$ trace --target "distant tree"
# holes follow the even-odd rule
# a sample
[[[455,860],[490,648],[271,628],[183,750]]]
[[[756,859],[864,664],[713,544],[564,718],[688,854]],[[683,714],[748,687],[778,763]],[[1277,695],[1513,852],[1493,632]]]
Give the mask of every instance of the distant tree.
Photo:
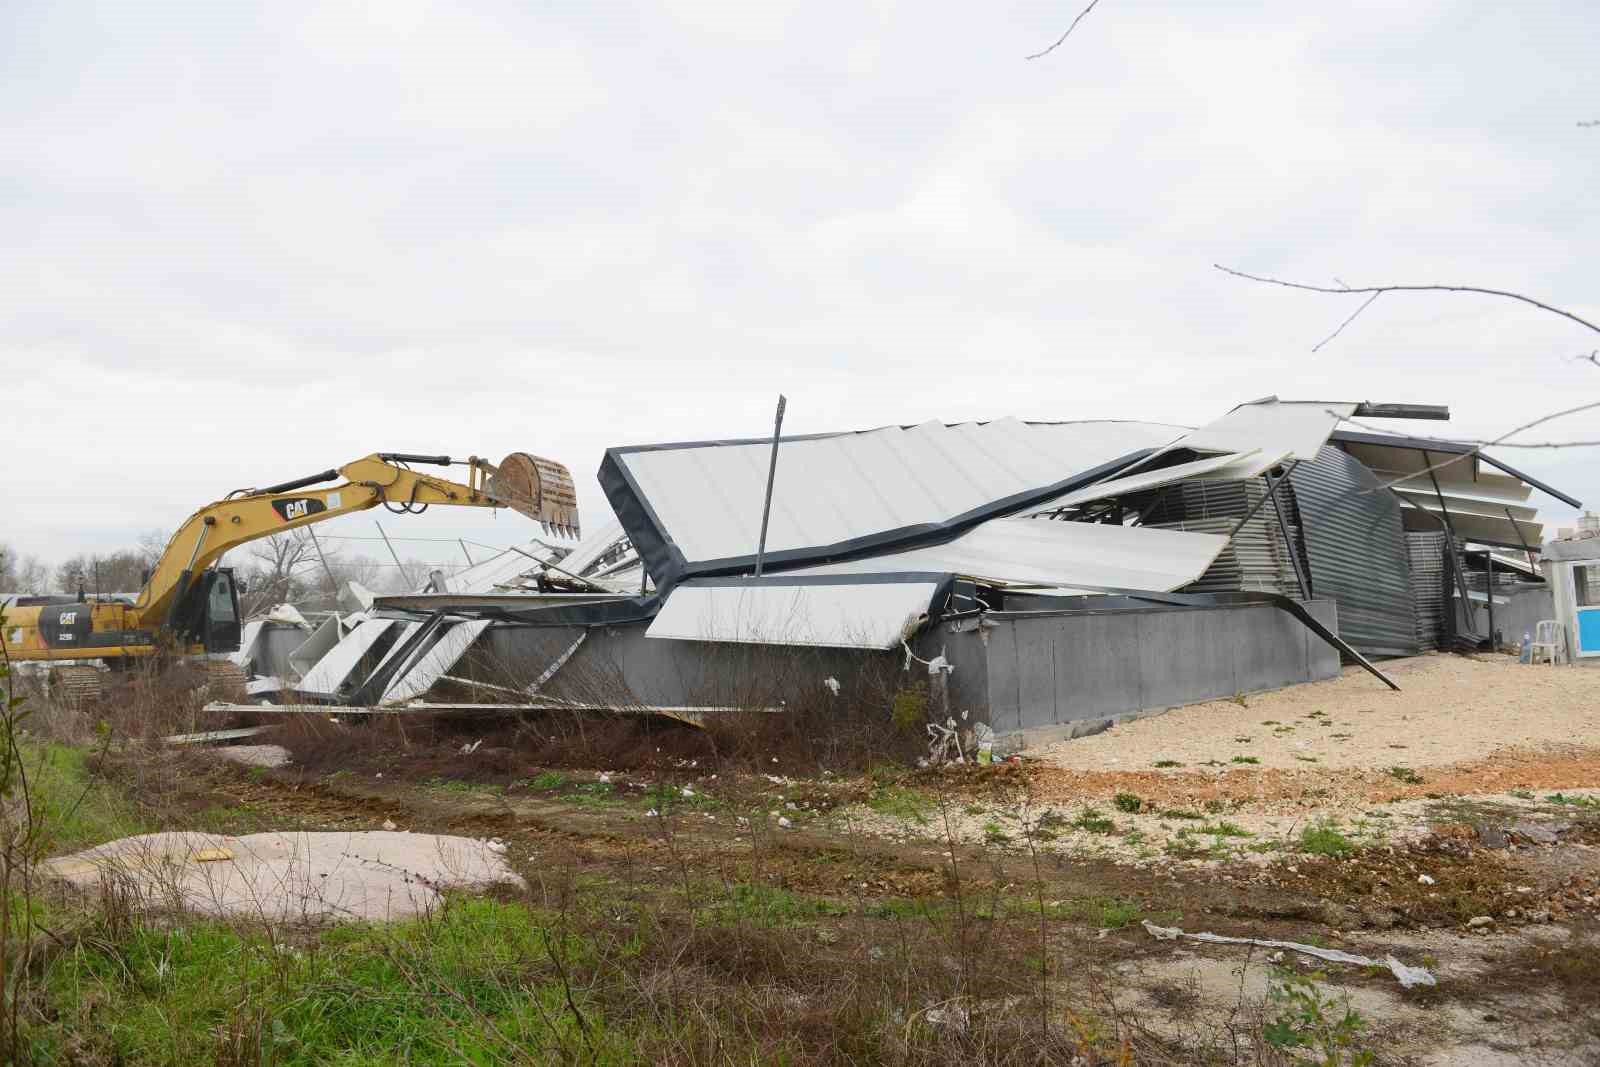
[[[90,594],[136,593],[143,587],[150,565],[144,553],[138,550],[120,550],[106,554],[81,554],[66,560],[56,567],[53,584],[56,591],[64,593],[76,593],[80,584]]]

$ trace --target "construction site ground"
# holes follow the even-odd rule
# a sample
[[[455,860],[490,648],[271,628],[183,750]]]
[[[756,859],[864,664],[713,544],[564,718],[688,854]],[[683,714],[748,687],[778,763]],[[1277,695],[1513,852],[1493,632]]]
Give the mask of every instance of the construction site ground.
[[[1600,672],[1542,671],[1508,662],[1438,656],[1388,665],[1405,688],[1393,695],[1354,671],[1332,682],[1178,710],[1003,764],[787,777],[776,756],[763,768],[714,771],[680,744],[676,725],[659,737],[660,758],[623,767],[519,766],[486,724],[392,745],[352,745],[343,735],[370,727],[305,722],[281,732],[288,759],[278,767],[229,761],[219,749],[105,757],[111,779],[135,775],[163,827],[228,832],[394,829],[498,839],[535,893],[566,893],[577,882],[688,894],[779,893],[837,963],[894,940],[897,923],[962,909],[1002,928],[1040,929],[1073,963],[1058,980],[1094,993],[1111,1012],[1167,1036],[1176,1048],[1213,1040],[1248,1003],[1258,1003],[1276,967],[1323,970],[1325,987],[1366,1017],[1380,1064],[1594,1063],[1600,1055],[1600,828],[1600,742],[1594,700]],[[1438,985],[1404,990],[1387,970],[1322,963],[1256,947],[1155,940],[1143,921],[1185,930],[1314,944],[1430,969]]]

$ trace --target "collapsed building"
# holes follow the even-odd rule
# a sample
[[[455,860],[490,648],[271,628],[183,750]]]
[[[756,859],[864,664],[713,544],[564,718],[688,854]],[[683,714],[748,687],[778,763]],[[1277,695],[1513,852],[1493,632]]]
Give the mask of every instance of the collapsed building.
[[[1348,660],[1388,682],[1373,659],[1518,641],[1527,619],[1550,617],[1551,595],[1532,559],[1543,533],[1530,498],[1536,491],[1576,507],[1579,502],[1467,444],[1369,431],[1371,418],[1448,418],[1444,408],[1264,399],[1198,428],[1130,421],[928,423],[831,434],[610,448],[598,476],[617,520],[567,554],[548,546],[514,550],[413,595],[376,598],[306,640],[291,679],[276,686],[298,699],[369,707],[412,701],[452,684],[489,703],[539,707],[645,708],[690,715],[712,708],[777,708],[798,699],[863,699],[869,673],[929,663],[950,708],[1002,735],[1058,736],[1185,703],[1331,677]]]

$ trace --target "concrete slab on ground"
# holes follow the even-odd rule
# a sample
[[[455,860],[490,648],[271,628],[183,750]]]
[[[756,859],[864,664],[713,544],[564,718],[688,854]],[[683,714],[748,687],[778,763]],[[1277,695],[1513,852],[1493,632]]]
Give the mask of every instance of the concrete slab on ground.
[[[190,832],[155,833],[122,839],[45,863],[48,872],[79,889],[92,892],[109,883],[130,891],[140,907],[171,908],[220,917],[241,917],[276,922],[319,923],[353,920],[396,920],[415,916],[440,903],[444,890],[502,883],[523,884],[505,863],[502,844],[463,837],[387,831],[356,832],[274,832],[235,836]]]

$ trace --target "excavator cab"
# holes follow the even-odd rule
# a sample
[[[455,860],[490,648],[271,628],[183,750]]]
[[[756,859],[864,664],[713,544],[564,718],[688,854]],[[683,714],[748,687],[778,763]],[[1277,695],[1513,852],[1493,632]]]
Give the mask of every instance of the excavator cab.
[[[178,616],[174,621],[174,630],[187,641],[201,644],[207,653],[224,653],[236,651],[240,647],[242,627],[237,585],[232,568],[216,568],[202,572],[189,587],[183,598]]]
[[[199,635],[207,652],[232,652],[239,649],[241,640],[241,624],[237,585],[231,568],[219,568],[208,572],[203,593],[204,610]]]

